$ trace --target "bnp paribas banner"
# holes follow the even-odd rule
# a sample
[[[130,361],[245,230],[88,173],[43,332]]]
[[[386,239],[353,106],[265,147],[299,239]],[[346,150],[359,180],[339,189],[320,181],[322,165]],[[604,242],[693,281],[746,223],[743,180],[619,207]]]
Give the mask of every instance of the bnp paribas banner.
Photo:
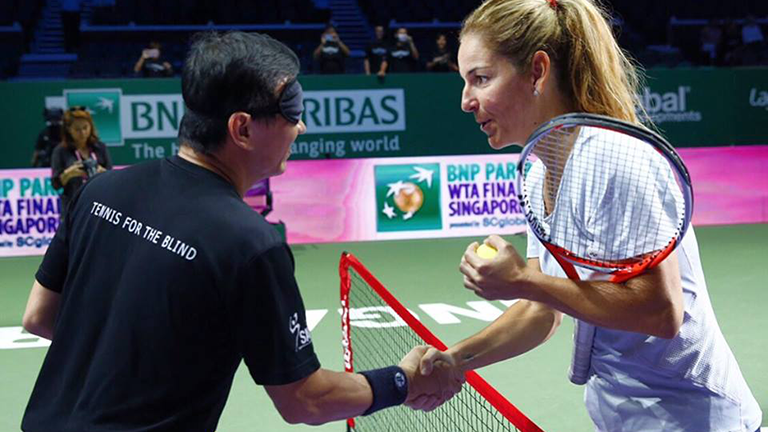
[[[382,78],[357,75],[329,76],[307,76],[299,78],[306,90],[304,120],[309,129],[292,146],[293,160],[488,154],[492,152],[472,116],[459,110],[463,81],[455,74],[405,74]],[[43,107],[63,107],[84,106],[92,113],[101,139],[108,144],[115,163],[128,165],[145,160],[166,157],[178,151],[177,135],[184,108],[178,79],[132,79],[128,80],[96,80],[14,83],[0,82],[0,116],[3,120],[4,133],[0,139],[5,154],[0,160],[0,168],[21,168],[29,165],[35,141],[44,124],[42,115]],[[647,84],[636,96],[662,133],[677,147],[768,144],[768,68],[746,68],[742,69],[688,69],[650,70]]]

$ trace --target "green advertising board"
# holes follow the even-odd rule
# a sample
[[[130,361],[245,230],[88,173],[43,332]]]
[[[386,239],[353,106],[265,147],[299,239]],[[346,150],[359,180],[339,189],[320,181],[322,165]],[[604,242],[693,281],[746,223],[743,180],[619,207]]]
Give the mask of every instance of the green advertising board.
[[[309,131],[297,139],[292,148],[292,159],[345,158],[476,154],[492,153],[472,116],[459,110],[462,82],[457,74],[408,74],[387,76],[383,79],[364,75],[306,76],[300,78],[305,90],[305,121]],[[86,106],[93,115],[101,140],[107,143],[115,164],[131,164],[145,160],[166,157],[178,150],[176,139],[184,109],[179,79],[127,79],[36,82],[0,82],[0,116],[3,120],[2,146],[5,154],[0,160],[0,169],[28,167],[35,141],[43,125],[42,111],[44,107]],[[742,69],[675,69],[650,71],[647,85],[637,97],[662,131],[675,146],[714,146],[768,143],[768,68],[746,68]]]
[[[651,70],[645,87],[639,96],[641,102],[661,132],[676,146],[719,146],[749,144],[768,144],[768,68],[751,68],[729,69],[702,68],[698,69],[677,69]]]

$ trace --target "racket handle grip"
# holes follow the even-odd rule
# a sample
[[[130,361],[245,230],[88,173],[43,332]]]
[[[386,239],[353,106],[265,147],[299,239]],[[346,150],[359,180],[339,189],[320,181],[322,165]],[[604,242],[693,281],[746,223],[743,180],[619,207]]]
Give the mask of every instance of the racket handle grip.
[[[574,329],[574,346],[571,365],[569,372],[569,379],[573,384],[582,385],[586,383],[589,377],[589,372],[591,364],[591,354],[595,330],[593,325],[577,320]]]

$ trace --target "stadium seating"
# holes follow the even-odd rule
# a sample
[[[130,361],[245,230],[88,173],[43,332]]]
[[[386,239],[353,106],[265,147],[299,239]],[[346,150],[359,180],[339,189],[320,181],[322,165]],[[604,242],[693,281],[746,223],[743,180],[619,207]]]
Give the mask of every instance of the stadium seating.
[[[331,9],[317,9],[317,0],[115,0],[111,2],[84,0],[83,29],[77,63],[72,65],[69,76],[77,78],[133,76],[133,66],[147,43],[153,40],[163,44],[163,55],[179,73],[190,36],[194,33],[207,30],[225,31],[230,30],[257,31],[267,33],[287,43],[300,57],[305,73],[312,71],[312,53],[325,23],[332,19]],[[700,30],[713,20],[722,27],[732,17],[739,25],[747,15],[755,15],[768,37],[768,1],[762,0],[605,0],[614,21],[621,45],[627,49],[647,67],[659,66],[672,67],[698,64],[701,56]],[[433,48],[435,36],[444,32],[454,41],[462,19],[479,4],[481,0],[356,0],[371,25],[383,24],[390,36],[399,27],[407,27],[426,62]],[[0,78],[12,77],[18,69],[20,57],[33,47],[32,38],[47,0],[0,0]],[[745,52],[740,64],[766,64],[768,55],[764,49]],[[350,72],[361,68],[349,67]]]

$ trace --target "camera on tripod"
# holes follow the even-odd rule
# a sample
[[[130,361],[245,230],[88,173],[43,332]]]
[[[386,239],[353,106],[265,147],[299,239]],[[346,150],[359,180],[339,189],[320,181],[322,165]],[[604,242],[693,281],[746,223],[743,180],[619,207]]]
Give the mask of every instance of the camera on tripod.
[[[97,174],[98,170],[98,165],[96,160],[92,159],[86,159],[82,161],[82,163],[87,177],[90,178]]]

